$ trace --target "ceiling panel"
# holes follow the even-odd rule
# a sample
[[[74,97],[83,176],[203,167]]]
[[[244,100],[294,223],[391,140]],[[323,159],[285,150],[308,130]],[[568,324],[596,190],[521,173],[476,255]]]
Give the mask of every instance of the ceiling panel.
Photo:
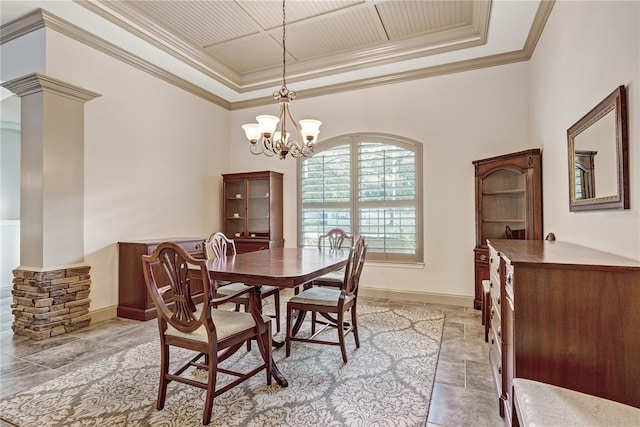
[[[386,38],[381,24],[373,9],[359,8],[353,11],[330,16],[325,19],[319,19],[303,24],[287,26],[287,50],[298,60],[316,58],[322,55],[332,55],[355,50],[361,47],[384,42]]]
[[[256,35],[239,39],[233,40],[229,42],[208,47],[204,51],[213,56],[233,70],[239,73],[253,72],[273,67],[281,67],[282,61],[282,48],[279,41],[275,40],[266,33],[261,33]],[[286,61],[293,61],[293,58],[289,57]]]
[[[332,12],[336,12],[348,7],[352,7],[358,5],[364,5],[364,0],[344,0],[340,1],[336,0],[327,1],[295,0],[288,0],[286,3],[286,18],[287,24],[311,18]],[[269,0],[249,1],[243,0],[237,2],[247,13],[254,20],[264,29],[270,29],[282,26],[282,1],[278,0]]]
[[[393,40],[401,38],[414,37],[418,35],[460,25],[470,24],[472,20],[473,1],[452,1],[418,1],[382,2],[376,6],[390,39]]]
[[[193,43],[201,48],[252,34],[258,33],[262,28],[255,21],[249,18],[243,8],[239,6],[237,2],[231,1],[163,1],[134,0],[136,1],[118,1],[119,7],[126,6],[146,17],[157,25],[184,40]]]

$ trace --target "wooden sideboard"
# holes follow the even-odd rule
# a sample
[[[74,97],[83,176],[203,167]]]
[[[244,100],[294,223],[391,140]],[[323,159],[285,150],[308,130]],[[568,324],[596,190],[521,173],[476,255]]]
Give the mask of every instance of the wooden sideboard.
[[[162,243],[168,241],[177,243],[184,247],[193,257],[204,258],[204,238],[184,238],[171,238],[122,242],[118,242],[119,275],[117,316],[137,320],[146,321],[156,317],[156,309],[147,291],[143,274],[141,256],[150,254]],[[200,282],[199,289],[194,289],[194,294],[202,293],[202,286]]]
[[[510,426],[514,416],[512,379],[517,377],[534,380],[605,398],[640,408],[640,332],[640,262],[630,259],[564,242],[540,240],[492,240],[488,242],[489,251],[492,309],[489,357],[499,396],[500,413],[504,415],[506,425]]]

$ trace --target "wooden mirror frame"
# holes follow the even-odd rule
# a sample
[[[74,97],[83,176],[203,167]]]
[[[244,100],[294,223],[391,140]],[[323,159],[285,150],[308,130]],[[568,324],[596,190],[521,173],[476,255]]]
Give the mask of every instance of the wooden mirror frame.
[[[568,145],[569,199],[570,211],[577,211],[607,209],[629,209],[629,187],[628,154],[627,109],[626,98],[626,87],[621,85],[577,122],[567,130]],[[596,180],[592,176],[590,188],[593,192],[592,197],[576,199],[576,170],[578,162],[584,169],[586,163],[593,170],[593,153],[590,160],[583,160],[586,155],[595,151],[576,150],[575,143],[575,138],[613,110],[615,114],[615,135],[611,135],[611,139],[615,138],[615,152],[616,168],[617,194],[598,196],[597,187],[593,186]],[[583,158],[579,161],[575,160],[578,154]]]

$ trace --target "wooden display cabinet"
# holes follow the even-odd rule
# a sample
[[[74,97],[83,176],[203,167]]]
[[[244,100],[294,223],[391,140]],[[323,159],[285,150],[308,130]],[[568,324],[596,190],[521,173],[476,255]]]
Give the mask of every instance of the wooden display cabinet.
[[[146,321],[156,317],[156,309],[151,298],[148,294],[142,268],[142,255],[150,255],[162,242],[172,242],[177,243],[184,247],[189,254],[196,258],[204,258],[204,238],[167,238],[124,242],[118,242],[119,275],[117,316],[142,321]],[[193,294],[197,295],[196,302],[202,302],[202,282],[194,282]]]
[[[475,169],[476,233],[476,243],[474,251],[474,307],[481,310],[482,298],[482,281],[489,279],[489,253],[487,247],[487,239],[504,239],[507,225],[514,230],[524,230],[525,239],[542,239],[542,182],[541,149],[531,149],[524,151],[473,161]]]
[[[234,240],[238,253],[248,252],[284,246],[283,231],[283,174],[271,171],[223,174],[223,231],[227,237]]]

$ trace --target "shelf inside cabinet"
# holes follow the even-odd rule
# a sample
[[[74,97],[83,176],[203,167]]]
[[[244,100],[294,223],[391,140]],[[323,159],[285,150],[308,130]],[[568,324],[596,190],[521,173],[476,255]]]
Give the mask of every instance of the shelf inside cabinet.
[[[521,188],[517,189],[511,189],[495,191],[486,191],[481,194],[484,196],[505,195],[511,195],[513,194],[518,195],[525,194],[525,190]]]
[[[483,219],[482,221],[486,223],[524,223],[527,221],[524,219]]]

